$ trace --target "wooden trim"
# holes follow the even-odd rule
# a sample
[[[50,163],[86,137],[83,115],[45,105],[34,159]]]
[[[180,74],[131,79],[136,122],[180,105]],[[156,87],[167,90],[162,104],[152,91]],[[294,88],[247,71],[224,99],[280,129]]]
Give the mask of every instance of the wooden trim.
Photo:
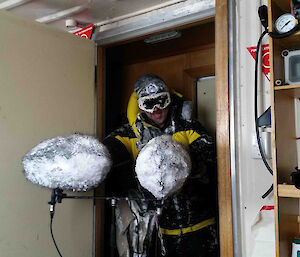
[[[272,133],[271,137],[272,143],[272,158],[273,180],[273,184],[274,198],[274,209],[275,231],[275,248],[276,256],[279,257],[279,232],[278,234],[279,228],[279,213],[278,204],[279,200],[277,196],[278,195],[277,178],[277,157],[276,148],[275,125],[275,109],[274,102],[275,98],[274,83],[275,80],[274,75],[274,54],[273,56],[274,50],[273,40],[270,36],[269,39],[269,61],[271,65],[270,66],[271,71],[270,72],[270,88],[271,110],[271,121]],[[268,18],[269,30],[273,32],[272,13],[273,13],[271,10],[272,6],[271,4],[271,0],[268,0]]]
[[[105,80],[104,74],[105,74],[103,65],[104,61],[104,50],[102,47],[98,47],[97,52],[97,64],[98,62],[97,69],[97,92],[96,90],[97,98],[97,137],[99,140],[103,139],[104,123],[105,98],[104,95],[104,78]],[[103,247],[102,247],[104,240],[103,236],[104,234],[103,228],[104,216],[104,206],[102,201],[96,199],[96,215],[95,234],[96,232],[95,239],[95,257],[103,256]],[[103,195],[104,190],[104,186],[100,185],[97,189],[94,190],[94,195],[99,196]]]
[[[282,184],[278,184],[278,196],[281,197],[299,198],[300,198],[300,190],[298,189],[293,185]]]
[[[216,65],[215,69],[216,75],[216,134],[217,146],[218,168],[218,183],[219,215],[220,245],[220,256],[225,257],[234,257],[233,240],[233,233],[232,202],[231,179],[230,146],[229,109],[229,102],[228,73],[229,69],[228,60],[228,5],[227,0],[216,0],[215,38],[216,60]]]

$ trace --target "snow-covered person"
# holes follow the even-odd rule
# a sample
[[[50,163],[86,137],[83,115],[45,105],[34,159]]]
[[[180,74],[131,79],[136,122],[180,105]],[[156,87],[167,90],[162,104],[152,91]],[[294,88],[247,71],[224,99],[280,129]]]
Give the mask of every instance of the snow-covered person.
[[[205,129],[198,121],[191,119],[191,105],[183,99],[181,95],[169,89],[164,81],[159,77],[153,74],[146,74],[137,79],[134,89],[129,101],[127,112],[128,123],[111,133],[103,142],[109,150],[115,167],[130,159],[134,162],[142,148],[152,139],[162,135],[171,135],[174,140],[180,143],[188,150],[192,163],[192,171],[182,189],[164,200],[162,206],[162,212],[159,218],[159,228],[157,224],[157,219],[155,202],[139,201],[119,201],[117,212],[117,246],[121,257],[141,256],[196,257],[211,257],[218,256],[218,239],[216,225],[216,198],[215,169],[216,160],[214,139],[208,135]],[[128,195],[143,199],[151,197],[151,193],[141,187],[138,182],[130,185],[128,189],[119,190],[123,196]],[[154,254],[156,243],[158,243],[160,251]],[[134,176],[134,169],[128,171],[128,176]]]

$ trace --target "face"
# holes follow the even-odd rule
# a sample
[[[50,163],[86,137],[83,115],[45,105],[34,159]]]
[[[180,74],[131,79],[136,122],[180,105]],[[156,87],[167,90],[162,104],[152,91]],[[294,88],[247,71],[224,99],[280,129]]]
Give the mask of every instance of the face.
[[[165,124],[168,112],[168,107],[164,109],[160,109],[156,107],[155,108],[153,113],[147,112],[145,112],[148,117],[149,118],[160,128],[162,128]]]

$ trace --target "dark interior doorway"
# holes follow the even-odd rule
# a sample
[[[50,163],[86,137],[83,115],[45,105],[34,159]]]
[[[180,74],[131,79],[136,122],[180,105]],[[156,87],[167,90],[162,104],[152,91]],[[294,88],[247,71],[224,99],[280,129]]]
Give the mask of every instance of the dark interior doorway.
[[[106,49],[105,67],[106,71],[105,96],[106,101],[105,122],[105,135],[107,135],[115,129],[127,121],[126,112],[128,100],[133,90],[134,83],[139,76],[148,73],[154,73],[163,78],[170,87],[183,94],[185,98],[193,101],[195,111],[196,107],[197,92],[195,84],[199,77],[213,76],[215,73],[215,25],[213,20],[202,24],[197,24],[183,28],[175,29],[182,35],[176,38],[157,43],[145,43],[143,38],[137,41],[122,44],[108,47]],[[105,206],[104,256],[111,256],[111,209],[109,205]],[[120,184],[116,184],[116,179],[113,177],[107,177],[105,188],[105,195],[110,195],[114,192],[116,188],[122,188]],[[125,183],[131,183],[131,178],[124,178]],[[122,170],[118,173],[122,178]],[[132,164],[128,164],[128,169],[130,169]]]

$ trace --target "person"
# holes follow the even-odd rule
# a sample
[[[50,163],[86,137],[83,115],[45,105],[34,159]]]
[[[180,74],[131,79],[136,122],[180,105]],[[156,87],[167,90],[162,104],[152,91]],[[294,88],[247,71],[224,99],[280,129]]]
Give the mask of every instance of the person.
[[[163,79],[153,74],[147,74],[138,78],[128,104],[127,115],[128,123],[115,130],[102,141],[110,151],[114,166],[120,167],[129,160],[135,161],[140,150],[153,138],[161,135],[168,134],[175,140],[188,147],[192,165],[191,174],[181,190],[168,198],[162,203],[140,200],[119,201],[116,210],[117,244],[120,257],[142,256],[195,257],[208,257],[218,256],[218,248],[216,194],[216,159],[214,138],[210,136],[199,122],[191,118],[191,103],[183,99],[182,95],[168,88]],[[127,195],[136,199],[153,199],[150,192],[142,188],[136,180],[130,165],[122,171],[118,170],[115,174],[114,180],[122,181],[113,192],[119,195]],[[162,211],[158,218],[156,211],[159,206]]]

